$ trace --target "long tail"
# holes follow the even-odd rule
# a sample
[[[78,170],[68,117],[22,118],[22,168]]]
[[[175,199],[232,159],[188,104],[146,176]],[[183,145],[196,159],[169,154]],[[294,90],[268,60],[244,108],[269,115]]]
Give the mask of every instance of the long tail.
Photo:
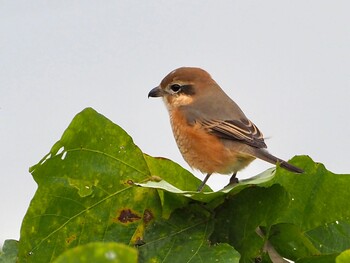
[[[258,158],[273,164],[275,164],[279,163],[281,167],[282,167],[292,172],[298,173],[302,173],[305,172],[301,169],[293,165],[292,165],[285,161],[281,159],[276,157],[269,153],[265,150],[261,149],[259,149],[255,151],[255,156]]]

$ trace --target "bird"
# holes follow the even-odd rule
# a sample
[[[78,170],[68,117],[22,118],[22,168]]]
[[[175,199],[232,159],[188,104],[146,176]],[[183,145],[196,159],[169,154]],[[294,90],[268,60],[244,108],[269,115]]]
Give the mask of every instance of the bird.
[[[222,174],[232,174],[228,185],[238,183],[236,173],[244,168],[257,158],[273,164],[278,164],[283,168],[296,173],[303,173],[303,170],[269,153],[262,133],[253,122],[248,119],[238,105],[228,96],[207,71],[197,67],[181,67],[172,71],[164,77],[160,84],[148,93],[148,97],[162,97],[169,114],[172,130],[178,147],[183,157],[192,169],[196,169],[207,175],[196,191],[201,192],[210,176],[215,173]]]

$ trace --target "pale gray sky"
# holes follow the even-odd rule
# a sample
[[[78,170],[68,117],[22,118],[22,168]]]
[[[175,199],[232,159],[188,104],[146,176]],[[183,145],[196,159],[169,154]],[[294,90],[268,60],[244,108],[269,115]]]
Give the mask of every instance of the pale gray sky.
[[[197,66],[206,69],[221,86],[241,107],[249,118],[259,127],[266,137],[270,152],[286,160],[297,154],[308,154],[316,161],[324,163],[327,168],[337,173],[349,173],[350,95],[350,1],[340,1],[280,1],[205,1],[201,0],[145,1],[28,1],[6,0],[0,2],[0,162],[1,167],[0,184],[0,243],[9,238],[18,239],[21,221],[37,186],[28,171],[29,167],[37,163],[59,138],[74,116],[84,108],[90,106],[124,128],[143,151],[151,155],[167,157],[188,168],[177,148],[172,135],[166,110],[161,100],[147,99],[148,91],[157,85],[168,72],[180,66]],[[256,161],[238,175],[242,178],[254,175],[272,166],[261,161]],[[223,187],[228,181],[229,177],[219,175],[211,177],[209,183],[215,190]],[[203,177],[200,173],[195,172],[196,176]]]

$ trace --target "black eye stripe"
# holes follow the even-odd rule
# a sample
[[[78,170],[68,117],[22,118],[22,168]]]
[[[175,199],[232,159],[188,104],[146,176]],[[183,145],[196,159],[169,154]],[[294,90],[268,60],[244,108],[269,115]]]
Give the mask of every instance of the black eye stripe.
[[[181,90],[182,90],[183,93],[187,95],[193,95],[195,94],[195,90],[193,85],[183,85]]]
[[[175,93],[182,93],[188,95],[194,95],[195,93],[194,87],[191,85],[186,85],[172,84],[170,87],[171,90]]]

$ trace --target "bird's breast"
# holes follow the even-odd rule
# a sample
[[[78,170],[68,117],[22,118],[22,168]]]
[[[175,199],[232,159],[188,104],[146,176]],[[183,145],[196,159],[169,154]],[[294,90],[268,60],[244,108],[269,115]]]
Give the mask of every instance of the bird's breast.
[[[198,123],[189,124],[181,110],[176,109],[170,112],[170,119],[173,132],[176,141],[179,149],[183,157],[191,167],[199,170],[204,173],[219,173],[226,174],[239,171],[251,162],[254,158],[235,151],[235,149],[231,149],[225,146],[219,138],[212,134],[211,134]]]

